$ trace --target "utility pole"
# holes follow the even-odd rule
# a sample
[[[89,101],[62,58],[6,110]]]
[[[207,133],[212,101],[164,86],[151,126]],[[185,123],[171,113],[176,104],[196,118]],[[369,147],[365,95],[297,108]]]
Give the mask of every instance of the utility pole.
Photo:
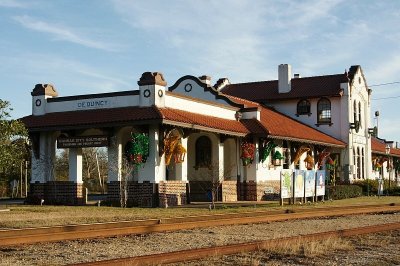
[[[379,114],[380,115],[379,111],[375,111],[376,126],[376,136],[374,137],[378,137],[379,131],[379,120],[378,122],[379,118]]]
[[[28,184],[27,180],[28,174],[28,161],[25,161],[25,198],[27,198],[28,193],[27,188],[28,190]]]
[[[22,199],[23,195],[23,161],[21,161],[20,166],[20,196]]]

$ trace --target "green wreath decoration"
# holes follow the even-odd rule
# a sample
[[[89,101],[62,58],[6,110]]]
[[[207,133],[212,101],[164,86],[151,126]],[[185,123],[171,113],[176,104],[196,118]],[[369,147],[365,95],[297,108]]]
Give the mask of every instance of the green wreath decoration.
[[[267,159],[273,149],[278,145],[271,141],[261,147],[260,151],[261,151],[261,157],[260,159],[263,164],[266,159]]]
[[[147,159],[149,155],[149,137],[147,134],[143,133],[131,133],[131,138],[127,143],[125,146],[125,155],[128,162],[134,164],[138,166],[143,164],[146,163]]]
[[[393,163],[393,168],[394,166],[395,171],[399,172],[400,170],[400,160],[399,159],[395,159]]]

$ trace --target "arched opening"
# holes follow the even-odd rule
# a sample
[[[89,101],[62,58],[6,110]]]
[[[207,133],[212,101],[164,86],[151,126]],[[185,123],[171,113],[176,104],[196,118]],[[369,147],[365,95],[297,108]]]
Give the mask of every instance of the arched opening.
[[[195,168],[210,168],[212,165],[212,144],[210,138],[206,136],[201,136],[196,140],[195,149]]]
[[[300,100],[297,105],[297,115],[306,115],[310,114],[310,102],[308,100],[304,99],[302,100]]]
[[[326,98],[321,98],[318,102],[317,106],[318,120],[317,122],[320,124],[330,124],[331,122],[331,105],[330,101]]]

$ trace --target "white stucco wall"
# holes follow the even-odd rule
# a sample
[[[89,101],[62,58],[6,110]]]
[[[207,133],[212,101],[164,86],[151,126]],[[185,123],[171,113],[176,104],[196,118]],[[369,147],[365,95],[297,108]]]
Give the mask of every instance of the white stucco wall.
[[[356,152],[356,156],[358,156],[357,151],[357,147],[361,150],[364,149],[364,165],[363,163],[364,180],[375,174],[372,171],[371,144],[370,136],[368,133],[368,128],[372,127],[370,123],[370,101],[368,93],[368,89],[364,79],[360,70],[355,73],[350,89],[349,106],[348,118],[349,116],[349,122],[354,122],[354,110],[356,110],[356,117],[359,121],[359,112],[361,115],[360,128],[358,132],[354,129],[350,129],[349,142],[349,149],[353,148]],[[356,176],[357,170],[361,165],[361,160],[359,166],[357,163],[357,159],[355,162],[353,156],[350,156],[350,165],[354,165],[354,172],[352,176],[353,180],[358,180],[363,177],[362,173],[358,178]],[[361,105],[361,113],[359,109]]]
[[[231,120],[235,120],[235,115],[236,111],[231,108],[227,106],[226,107],[214,105],[203,102],[199,102],[177,96],[172,94],[166,96],[165,102],[165,106],[167,107],[199,114],[211,116]],[[209,94],[208,92],[203,94]]]
[[[237,179],[238,169],[237,164],[237,160],[239,156],[237,153],[236,148],[236,139],[232,138],[230,138],[224,141],[224,176],[225,180],[232,180],[236,181]]]
[[[346,110],[346,107],[343,107],[343,103],[340,97],[335,97],[329,99],[331,103],[331,121],[332,125],[326,124],[322,124],[318,125],[317,112],[317,104],[320,98],[316,99],[306,99],[310,101],[310,107],[311,115],[302,115],[296,116],[297,110],[297,104],[299,100],[294,100],[278,102],[271,104],[278,111],[293,118],[294,119],[310,126],[316,129],[329,135],[342,140],[347,142],[347,140],[342,134],[343,127],[342,122],[342,115],[343,109]]]
[[[212,133],[203,132],[201,133],[195,133],[191,134],[188,138],[188,152],[187,156],[188,164],[188,181],[211,181],[211,174],[215,175],[220,173],[224,171],[223,164],[224,161],[223,156],[224,155],[222,146],[224,145],[220,143],[219,135]],[[197,139],[202,136],[206,136],[209,137],[211,141],[212,151],[212,165],[213,169],[211,170],[207,168],[201,168],[195,169],[196,159],[195,147]],[[221,147],[222,149],[222,155],[221,152]]]
[[[172,92],[191,97],[205,100],[214,102],[228,106],[230,105],[224,100],[220,99],[216,99],[215,95],[210,92],[205,92],[203,87],[199,86],[199,84],[193,80],[191,79],[188,79],[181,81],[179,85]]]
[[[45,112],[48,113],[58,112],[75,111],[79,111],[99,109],[114,108],[133,106],[139,106],[139,95],[129,95],[125,96],[108,97],[96,98],[92,98],[76,100],[72,100],[57,102],[47,102]]]
[[[39,182],[40,183],[46,183],[47,181],[51,181],[55,180],[54,174],[55,160],[55,156],[56,148],[55,148],[57,132],[41,132],[39,139],[40,143],[39,144],[39,154],[38,158],[34,155],[34,151],[32,151],[31,176],[31,183]]]

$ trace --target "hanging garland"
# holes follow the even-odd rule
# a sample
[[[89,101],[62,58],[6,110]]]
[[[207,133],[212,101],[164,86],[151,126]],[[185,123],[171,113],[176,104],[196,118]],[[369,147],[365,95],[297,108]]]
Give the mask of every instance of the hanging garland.
[[[373,166],[373,167],[375,171],[379,171],[382,166],[382,164],[380,162],[381,158],[379,157],[375,156],[372,158]]]
[[[399,159],[395,159],[393,162],[393,166],[395,171],[399,172],[400,170],[400,160]]]
[[[131,138],[127,143],[125,146],[125,154],[127,161],[138,166],[143,164],[146,163],[147,159],[149,155],[149,137],[147,134],[143,133],[131,133]]]
[[[177,129],[171,129],[167,134],[164,140],[164,144],[165,160],[166,165],[169,165],[171,161],[172,156],[174,156],[174,162],[177,163],[182,163],[184,160],[186,154],[186,150],[182,145],[181,143],[182,135]]]
[[[310,170],[314,168],[314,159],[310,152],[307,152],[307,155],[304,161],[306,163],[306,167],[309,171]]]
[[[247,166],[253,162],[255,153],[255,144],[248,142],[243,142],[241,145],[241,157],[243,164],[243,166]]]
[[[303,153],[308,152],[311,150],[308,146],[301,146],[297,151],[295,157],[295,159],[293,161],[295,165],[299,162],[300,158]]]
[[[333,161],[331,157],[328,157],[326,160],[326,169],[329,170],[333,170],[335,166],[336,162],[334,160]]]
[[[377,169],[380,170],[380,169],[383,165],[384,163],[388,161],[388,158],[386,157],[381,157],[378,163],[377,164]]]
[[[273,142],[272,140],[265,145],[264,143],[263,147],[260,148],[261,158],[261,162],[264,163],[264,162],[268,157],[273,149],[278,145]]]
[[[327,158],[330,154],[330,152],[325,150],[325,149],[319,153],[318,156],[318,160],[317,165],[318,169],[320,169],[322,165],[323,160]]]

